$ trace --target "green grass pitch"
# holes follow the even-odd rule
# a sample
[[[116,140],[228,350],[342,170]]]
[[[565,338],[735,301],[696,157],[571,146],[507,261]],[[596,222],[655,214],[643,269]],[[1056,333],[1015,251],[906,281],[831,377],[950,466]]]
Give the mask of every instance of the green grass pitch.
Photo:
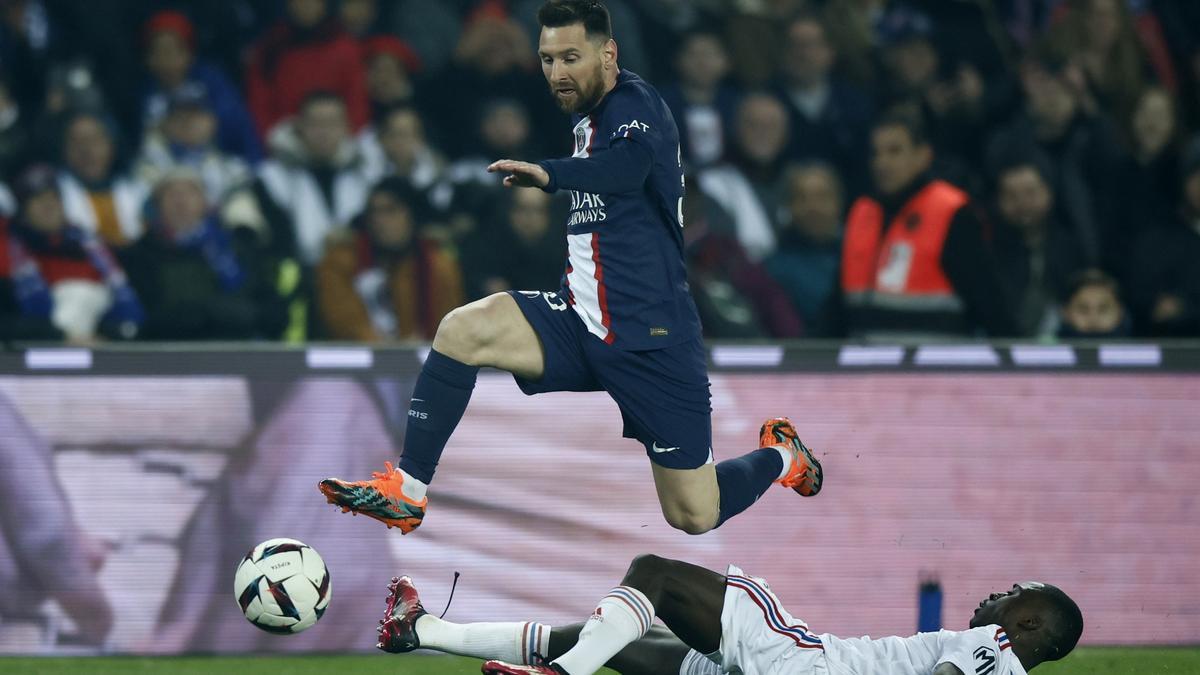
[[[94,658],[0,658],[0,672],[43,675],[108,674],[136,674],[207,675],[215,673],[222,675],[318,674],[323,675],[334,672],[344,675],[370,674],[391,675],[472,675],[479,673],[479,661],[437,656],[390,656],[381,654],[345,656],[320,655],[283,657],[184,657],[148,658],[118,657]],[[1080,649],[1062,662],[1046,664],[1033,671],[1038,675],[1200,675],[1200,648],[1113,648],[1093,647]]]

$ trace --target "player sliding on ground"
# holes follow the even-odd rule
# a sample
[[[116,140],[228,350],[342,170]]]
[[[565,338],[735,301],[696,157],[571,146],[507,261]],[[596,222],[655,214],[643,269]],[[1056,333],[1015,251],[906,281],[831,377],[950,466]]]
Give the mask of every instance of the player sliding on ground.
[[[427,504],[426,491],[446,443],[464,414],[480,367],[489,366],[513,373],[523,393],[606,390],[622,412],[625,436],[640,441],[647,449],[663,514],[671,525],[694,535],[708,531],[750,506],[774,481],[810,497],[821,489],[822,469],[786,418],[769,419],[762,427],[757,451],[716,464],[712,461],[709,381],[698,316],[687,286],[682,233],[683,176],[677,127],[658,92],[636,75],[619,67],[607,9],[595,0],[550,0],[537,12],[541,28],[538,53],[554,99],[575,119],[573,157],[536,163],[500,160],[490,166],[508,187],[571,191],[571,210],[567,225],[568,259],[560,291],[500,293],[456,309],[442,320],[414,390],[400,465],[361,482],[326,479],[319,486],[330,502],[410,532],[422,522]]]
[[[482,672],[494,675],[588,675],[606,665],[625,675],[706,675],[730,672],[751,675],[1021,675],[1043,662],[1061,659],[1073,649],[1083,630],[1083,618],[1077,605],[1060,588],[1036,582],[1017,583],[1009,591],[990,594],[975,611],[967,630],[920,633],[909,637],[845,638],[812,632],[805,623],[790,616],[763,580],[745,575],[734,565],[724,575],[687,563],[650,556],[636,558],[621,583],[603,598],[586,623],[554,628],[533,622],[453,624],[426,613],[409,578],[392,579],[386,614],[379,628],[379,648],[396,653],[426,648],[483,659],[496,658],[483,664]],[[655,615],[671,630],[651,626]]]

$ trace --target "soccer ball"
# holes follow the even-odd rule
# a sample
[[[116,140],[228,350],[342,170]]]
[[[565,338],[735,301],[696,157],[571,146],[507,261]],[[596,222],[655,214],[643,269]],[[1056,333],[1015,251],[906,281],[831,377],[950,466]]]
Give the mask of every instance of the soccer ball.
[[[283,634],[298,633],[314,625],[327,609],[331,596],[331,582],[329,573],[321,557],[314,549],[295,539],[277,538],[259,543],[239,562],[234,579],[234,595],[245,617],[255,626],[270,633]]]

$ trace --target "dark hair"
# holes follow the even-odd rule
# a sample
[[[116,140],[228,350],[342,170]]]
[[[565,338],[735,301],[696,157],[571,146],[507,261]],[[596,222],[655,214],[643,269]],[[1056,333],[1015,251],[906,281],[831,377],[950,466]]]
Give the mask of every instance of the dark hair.
[[[1045,646],[1047,651],[1045,660],[1054,661],[1063,658],[1073,650],[1082,634],[1083,626],[1083,617],[1078,605],[1063,591],[1052,585],[1046,585],[1042,590],[1043,595],[1048,601],[1051,613],[1047,625]]]
[[[905,106],[898,106],[882,114],[872,126],[872,131],[890,127],[899,127],[906,131],[914,145],[926,145],[930,143],[925,123],[920,113]]]
[[[321,103],[333,102],[347,109],[346,101],[339,95],[333,91],[322,89],[317,89],[306,94],[301,101],[298,110],[302,113],[307,111],[310,106]]]
[[[1045,184],[1053,190],[1055,183],[1055,170],[1053,164],[1043,151],[1035,147],[1021,147],[1007,153],[997,161],[995,167],[992,171],[992,180],[998,193],[1000,184],[1010,173],[1027,168],[1033,169]]]
[[[537,20],[542,27],[562,27],[582,23],[588,38],[612,39],[611,17],[608,10],[600,0],[547,0],[537,12]]]
[[[1070,302],[1073,297],[1084,288],[1095,286],[1107,288],[1119,299],[1120,295],[1120,288],[1116,279],[1100,269],[1090,268],[1081,271],[1071,276],[1068,282],[1062,301],[1064,305]]]

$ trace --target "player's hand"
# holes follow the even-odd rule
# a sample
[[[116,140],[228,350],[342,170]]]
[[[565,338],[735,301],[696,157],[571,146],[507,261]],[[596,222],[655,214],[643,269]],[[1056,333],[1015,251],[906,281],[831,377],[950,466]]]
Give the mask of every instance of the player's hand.
[[[532,163],[506,159],[493,162],[488,168],[489,173],[506,173],[502,183],[507,187],[531,187],[542,188],[549,184],[549,175],[541,166]]]

